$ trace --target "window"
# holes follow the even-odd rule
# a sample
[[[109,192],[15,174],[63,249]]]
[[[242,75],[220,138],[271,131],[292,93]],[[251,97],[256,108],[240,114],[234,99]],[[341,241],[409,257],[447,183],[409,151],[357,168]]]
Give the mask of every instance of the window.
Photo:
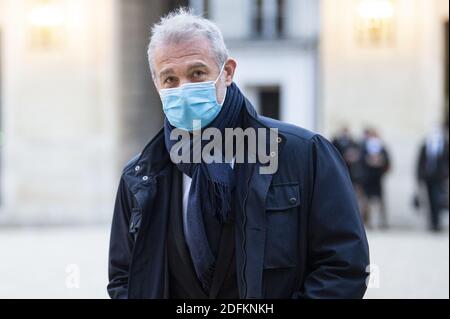
[[[280,87],[263,87],[259,89],[259,106],[261,115],[275,119],[280,120]]]
[[[252,0],[252,33],[254,37],[258,38],[269,39],[273,39],[282,37],[284,32],[284,22],[285,0]]]

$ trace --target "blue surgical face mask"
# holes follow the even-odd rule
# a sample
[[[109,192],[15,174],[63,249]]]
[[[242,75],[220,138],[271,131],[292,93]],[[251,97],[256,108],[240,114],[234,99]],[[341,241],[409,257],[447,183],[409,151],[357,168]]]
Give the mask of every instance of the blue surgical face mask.
[[[222,105],[217,102],[216,85],[222,74],[224,69],[224,64],[217,79],[213,81],[185,84],[177,88],[165,89],[159,91],[163,106],[163,110],[170,124],[177,128],[186,130],[190,132],[201,129],[209,125],[217,116],[221,112]],[[194,123],[194,120],[202,122]]]

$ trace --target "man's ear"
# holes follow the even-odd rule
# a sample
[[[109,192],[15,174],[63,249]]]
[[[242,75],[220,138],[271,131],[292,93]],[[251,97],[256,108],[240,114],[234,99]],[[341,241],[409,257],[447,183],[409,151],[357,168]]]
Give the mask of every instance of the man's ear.
[[[225,64],[224,70],[226,75],[225,82],[227,86],[230,86],[233,81],[235,72],[237,67],[237,63],[233,58],[229,58]]]

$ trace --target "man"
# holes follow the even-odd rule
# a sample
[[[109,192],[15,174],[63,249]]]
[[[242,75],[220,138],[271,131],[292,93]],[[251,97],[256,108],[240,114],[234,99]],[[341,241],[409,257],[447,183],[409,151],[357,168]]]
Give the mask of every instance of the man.
[[[110,245],[108,293],[114,298],[362,298],[366,289],[367,267],[369,262],[367,241],[345,164],[333,146],[321,136],[297,127],[259,116],[232,80],[238,63],[229,57],[221,32],[212,22],[181,9],[163,18],[153,28],[148,53],[153,82],[161,96],[165,118],[164,129],[124,168],[118,191],[113,220]],[[188,138],[198,136],[198,131],[215,129],[219,136],[214,155],[223,162],[195,161],[190,158],[207,152],[203,139],[195,148],[195,142],[179,140],[185,131]],[[247,134],[243,147],[233,140],[234,151],[227,157],[227,140],[222,138],[228,129],[240,129]],[[192,151],[187,161],[176,161],[181,144]],[[276,170],[263,171],[276,159]],[[257,148],[251,138],[252,133],[258,132]],[[270,149],[269,161],[259,151]],[[277,132],[277,138],[272,138],[272,132]]]
[[[373,204],[378,204],[380,215],[380,226],[383,230],[388,228],[388,222],[383,190],[383,179],[390,168],[390,159],[389,154],[383,142],[380,138],[376,130],[372,128],[369,128],[365,130],[362,148],[361,161],[362,179],[363,191],[365,198],[362,210],[364,222],[369,228],[371,225],[371,211]]]
[[[440,213],[443,209],[448,208],[448,193],[446,187],[446,183],[448,186],[449,170],[449,148],[448,141],[445,137],[442,128],[434,128],[427,137],[420,150],[417,168],[417,178],[419,182],[424,184],[427,191],[429,207],[429,226],[431,231],[438,232],[442,230]]]
[[[355,186],[355,189],[360,183],[360,162],[361,152],[359,143],[355,141],[350,132],[349,127],[343,127],[338,135],[334,138],[332,142],[343,158],[346,164],[350,174],[351,179]]]
[[[344,126],[341,129],[338,135],[336,135],[332,142],[343,158],[347,166],[350,176],[352,182],[354,187],[358,202],[360,211],[364,211],[367,201],[366,197],[364,193],[362,185],[363,179],[363,174],[361,156],[361,143],[357,142],[353,137],[348,127]]]

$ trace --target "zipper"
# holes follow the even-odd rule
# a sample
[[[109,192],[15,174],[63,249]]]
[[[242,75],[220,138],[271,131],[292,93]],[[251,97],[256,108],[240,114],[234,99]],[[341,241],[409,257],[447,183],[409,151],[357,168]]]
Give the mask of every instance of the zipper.
[[[246,255],[246,235],[245,233],[247,217],[246,214],[246,209],[245,209],[248,197],[249,189],[249,185],[251,180],[251,176],[254,172],[252,171],[249,178],[247,180],[247,187],[246,194],[244,198],[242,209],[243,211],[243,226],[242,231],[243,241],[242,246],[244,258],[243,259],[243,265],[241,273],[241,279],[244,285],[244,298],[248,297],[247,296],[247,284],[245,279],[246,261],[247,256]]]

